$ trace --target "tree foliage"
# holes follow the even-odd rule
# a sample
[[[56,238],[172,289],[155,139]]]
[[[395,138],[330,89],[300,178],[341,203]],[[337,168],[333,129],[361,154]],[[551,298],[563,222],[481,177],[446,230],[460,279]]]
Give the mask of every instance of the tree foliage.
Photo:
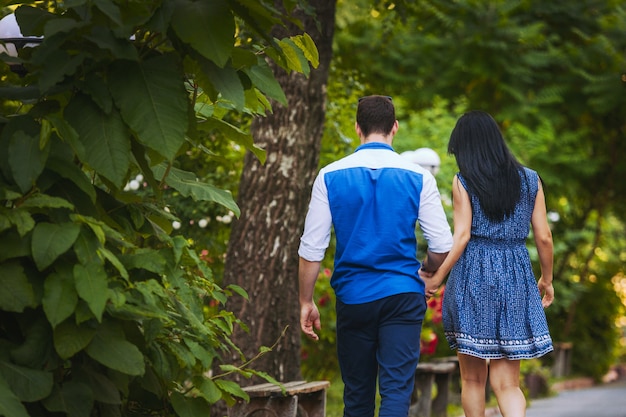
[[[239,386],[222,377],[234,372],[275,380],[269,375],[252,370],[247,357],[239,368],[224,364],[217,374],[208,374],[214,361],[229,351],[242,353],[230,338],[235,328],[246,325],[222,306],[230,296],[248,296],[239,286],[219,287],[207,265],[184,236],[170,234],[178,215],[165,208],[164,189],[196,201],[210,202],[240,214],[230,192],[200,180],[179,162],[187,152],[208,151],[216,138],[227,138],[263,160],[265,153],[254,145],[251,135],[228,122],[230,113],[262,116],[272,111],[270,99],[285,104],[285,97],[268,64],[268,59],[287,70],[308,74],[310,65],[317,66],[317,49],[305,32],[277,40],[266,35],[273,25],[298,22],[289,16],[299,3],[285,0],[283,12],[268,3],[249,0],[197,2],[186,0],[166,0],[150,2],[80,1],[66,2],[23,2],[14,11],[23,35],[42,37],[39,46],[21,49],[19,58],[1,56],[6,62],[26,68],[25,78],[2,71],[3,115],[0,119],[0,406],[0,415],[15,417],[32,415],[107,416],[132,415],[208,415],[212,403],[248,397]],[[139,177],[147,184],[140,195],[125,187],[128,182]]]

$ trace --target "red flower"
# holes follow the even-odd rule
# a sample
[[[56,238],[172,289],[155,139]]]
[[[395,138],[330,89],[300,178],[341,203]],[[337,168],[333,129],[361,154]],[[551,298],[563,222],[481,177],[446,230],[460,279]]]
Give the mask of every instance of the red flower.
[[[438,338],[435,332],[431,332],[430,334],[420,340],[420,348],[421,354],[426,355],[431,355],[435,353],[438,342]]]
[[[328,294],[324,294],[319,300],[319,305],[322,307],[326,306],[329,302],[330,301],[330,297]]]

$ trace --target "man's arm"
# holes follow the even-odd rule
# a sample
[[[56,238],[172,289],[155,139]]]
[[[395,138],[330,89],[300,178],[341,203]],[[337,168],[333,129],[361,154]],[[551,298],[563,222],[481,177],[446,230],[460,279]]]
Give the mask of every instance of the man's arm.
[[[315,285],[319,273],[321,262],[317,261],[308,261],[300,256],[299,265],[299,299],[301,311],[300,314],[300,320],[301,330],[309,337],[314,340],[318,340],[319,336],[315,333],[314,329],[320,330],[321,326],[320,315],[318,309],[313,300]]]
[[[441,253],[437,253],[427,250],[426,259],[423,261],[421,269],[425,272],[429,273],[433,273],[437,271],[446,258],[449,252]]]

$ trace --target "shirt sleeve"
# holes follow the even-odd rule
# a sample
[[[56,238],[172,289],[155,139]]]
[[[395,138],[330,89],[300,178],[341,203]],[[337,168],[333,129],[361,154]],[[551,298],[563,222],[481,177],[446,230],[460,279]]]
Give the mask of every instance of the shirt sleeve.
[[[322,260],[329,245],[331,233],[332,219],[328,198],[328,194],[324,179],[323,172],[321,172],[314,182],[311,195],[311,199],[305,221],[304,230],[303,234],[300,240],[298,255],[304,259],[313,262]]]
[[[428,249],[432,252],[437,253],[445,253],[450,251],[453,242],[451,230],[442,203],[440,194],[435,179],[432,175],[424,175],[423,187],[420,198],[420,207],[418,217],[419,224],[428,245]]]

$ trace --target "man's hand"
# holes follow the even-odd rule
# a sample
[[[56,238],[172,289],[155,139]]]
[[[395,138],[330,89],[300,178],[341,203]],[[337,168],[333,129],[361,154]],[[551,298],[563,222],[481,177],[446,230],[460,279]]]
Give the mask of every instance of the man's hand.
[[[320,314],[318,309],[314,302],[309,303],[305,303],[301,305],[300,321],[301,329],[305,335],[314,340],[319,340],[319,336],[315,333],[314,329],[321,330]]]

